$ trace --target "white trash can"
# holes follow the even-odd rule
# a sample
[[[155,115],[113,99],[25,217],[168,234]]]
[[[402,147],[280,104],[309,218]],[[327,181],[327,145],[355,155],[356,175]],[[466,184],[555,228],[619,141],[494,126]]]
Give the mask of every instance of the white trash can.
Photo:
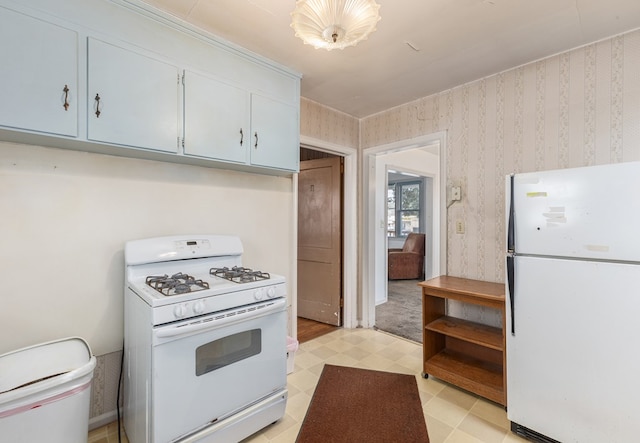
[[[293,338],[287,335],[287,374],[291,374],[294,370],[294,364],[295,354],[299,346],[299,342]]]
[[[86,443],[88,435],[88,427],[91,384],[96,361],[87,343],[80,337],[71,337],[25,348],[0,355],[0,440],[15,443],[32,443],[36,442],[59,443]]]

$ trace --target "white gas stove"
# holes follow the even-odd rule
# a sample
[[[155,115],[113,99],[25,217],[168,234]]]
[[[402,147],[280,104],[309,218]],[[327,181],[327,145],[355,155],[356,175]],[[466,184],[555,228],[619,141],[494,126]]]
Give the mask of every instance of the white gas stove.
[[[168,237],[140,240],[127,243],[125,253],[127,264],[127,280],[129,287],[153,309],[153,324],[157,325],[186,318],[237,307],[269,299],[286,297],[285,277],[242,267],[241,260],[243,249],[239,238],[230,236],[210,236]]]
[[[125,247],[125,357],[127,364],[125,382],[125,428],[131,443],[154,441],[211,442],[239,440],[283,417],[286,400],[286,284],[285,277],[242,267],[242,242],[234,236],[198,235],[153,238],[128,242]]]

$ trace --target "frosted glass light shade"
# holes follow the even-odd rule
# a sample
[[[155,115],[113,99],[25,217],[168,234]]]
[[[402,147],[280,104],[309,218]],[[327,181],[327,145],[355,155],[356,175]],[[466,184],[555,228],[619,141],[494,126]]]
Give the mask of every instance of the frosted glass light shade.
[[[375,29],[380,17],[378,12],[380,7],[374,0],[297,0],[295,8],[291,14],[292,18],[291,26],[295,31],[295,35],[303,40],[305,44],[313,45],[316,49],[323,48],[328,50],[339,49],[355,45],[362,40],[366,39]]]

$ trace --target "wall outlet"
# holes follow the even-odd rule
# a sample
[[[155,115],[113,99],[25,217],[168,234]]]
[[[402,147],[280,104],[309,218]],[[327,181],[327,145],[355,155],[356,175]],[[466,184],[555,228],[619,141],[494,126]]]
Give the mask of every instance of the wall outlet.
[[[456,223],[455,228],[456,226],[456,233],[459,234],[464,234],[465,230],[464,223],[462,220],[457,220]]]

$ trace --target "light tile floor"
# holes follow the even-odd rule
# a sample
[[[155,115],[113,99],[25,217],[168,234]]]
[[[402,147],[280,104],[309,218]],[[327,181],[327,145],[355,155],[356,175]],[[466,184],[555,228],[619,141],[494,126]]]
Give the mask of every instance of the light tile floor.
[[[281,420],[246,439],[242,443],[294,443],[300,428],[320,374],[325,363],[416,375],[418,386],[431,443],[508,443],[527,442],[509,432],[509,424],[503,407],[435,379],[423,379],[420,374],[422,369],[422,350],[419,344],[372,329],[339,329],[326,335],[302,344],[295,355],[295,371],[287,376],[289,395],[285,416]],[[117,425],[113,423],[89,433],[89,443],[117,443]],[[128,443],[124,434],[122,443]]]

